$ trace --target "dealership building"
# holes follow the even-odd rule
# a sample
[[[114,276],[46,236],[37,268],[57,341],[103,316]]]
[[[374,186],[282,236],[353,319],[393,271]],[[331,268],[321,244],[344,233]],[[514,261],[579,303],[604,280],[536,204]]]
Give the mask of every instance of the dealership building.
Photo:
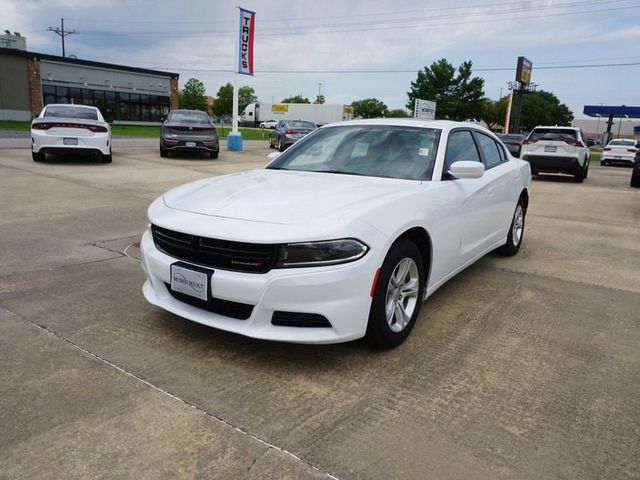
[[[118,124],[158,124],[171,108],[178,108],[178,73],[166,72],[32,52],[17,48],[0,48],[0,120],[28,121],[38,115],[44,105],[55,103],[70,103],[97,106],[108,121]]]

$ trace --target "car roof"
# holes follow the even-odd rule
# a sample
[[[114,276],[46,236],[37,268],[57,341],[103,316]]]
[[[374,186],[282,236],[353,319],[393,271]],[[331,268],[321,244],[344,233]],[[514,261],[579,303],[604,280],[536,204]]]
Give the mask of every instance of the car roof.
[[[487,133],[492,133],[486,128],[475,123],[446,120],[428,120],[408,118],[379,118],[375,119],[364,119],[344,121],[327,125],[320,128],[327,128],[351,125],[394,126],[402,126],[419,127],[446,130],[451,130],[457,128],[466,128],[475,129]]]
[[[543,126],[539,125],[534,128],[535,129],[558,129],[566,130],[568,129],[577,130],[581,129],[579,127],[567,126],[560,126],[556,125],[550,126]]]

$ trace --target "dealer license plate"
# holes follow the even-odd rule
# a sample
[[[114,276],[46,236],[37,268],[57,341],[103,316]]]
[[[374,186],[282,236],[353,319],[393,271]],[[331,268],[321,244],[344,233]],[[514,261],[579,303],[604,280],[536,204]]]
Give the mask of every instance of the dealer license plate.
[[[171,281],[170,285],[172,290],[178,292],[206,301],[208,300],[208,295],[211,271],[205,269],[197,270],[192,267],[187,268],[184,263],[171,264]]]
[[[545,146],[544,152],[555,152],[557,151],[557,147],[555,146]]]
[[[194,142],[186,142],[186,147],[191,148],[192,148],[196,147],[196,143]]]
[[[66,145],[78,145],[78,139],[76,138],[63,138],[63,144]]]

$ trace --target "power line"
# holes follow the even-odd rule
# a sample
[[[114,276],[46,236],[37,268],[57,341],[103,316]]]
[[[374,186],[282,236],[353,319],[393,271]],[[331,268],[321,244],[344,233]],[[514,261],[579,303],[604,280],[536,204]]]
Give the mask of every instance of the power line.
[[[423,67],[418,68],[406,69],[359,69],[313,70],[267,70],[255,70],[255,73],[286,74],[365,74],[378,73],[383,74],[406,73],[415,73],[423,69]],[[586,64],[576,65],[561,65],[535,66],[533,70],[575,69],[588,68],[620,67],[633,66],[640,66],[640,62],[621,62],[617,63]],[[229,73],[235,71],[231,69],[212,69],[200,68],[200,69],[176,67],[154,67],[164,70],[174,69],[191,72]],[[473,72],[508,71],[514,71],[515,67],[481,67],[477,68],[472,68]]]

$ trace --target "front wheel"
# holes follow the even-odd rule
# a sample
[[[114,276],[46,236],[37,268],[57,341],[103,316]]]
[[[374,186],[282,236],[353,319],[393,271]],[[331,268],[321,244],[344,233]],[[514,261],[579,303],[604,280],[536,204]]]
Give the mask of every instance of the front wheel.
[[[499,253],[505,256],[514,256],[519,250],[522,243],[524,232],[526,212],[522,198],[520,198],[515,209],[508,235],[506,243],[498,249]]]
[[[401,239],[392,246],[385,259],[379,273],[373,296],[369,317],[366,338],[369,343],[381,348],[392,348],[403,342],[412,330],[419,312],[421,305],[425,283],[425,274],[422,256],[417,246],[409,240]]]

